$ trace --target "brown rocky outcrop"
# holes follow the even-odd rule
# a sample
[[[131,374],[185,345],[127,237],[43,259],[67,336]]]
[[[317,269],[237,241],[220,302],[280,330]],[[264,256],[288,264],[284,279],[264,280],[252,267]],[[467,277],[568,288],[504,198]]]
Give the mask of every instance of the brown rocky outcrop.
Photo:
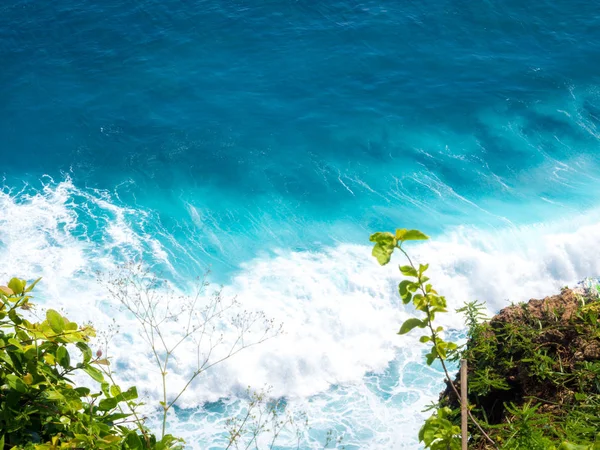
[[[469,364],[469,403],[474,406],[474,414],[492,425],[500,425],[514,420],[507,405],[522,405],[528,402],[539,405],[538,412],[554,415],[558,423],[568,412],[578,407],[578,401],[589,393],[600,396],[600,383],[596,372],[600,358],[600,304],[596,293],[582,289],[563,289],[560,294],[504,308],[488,322],[475,331],[467,345],[465,356]],[[440,397],[441,403],[455,408],[459,405],[449,385]],[[484,440],[477,437],[477,431],[473,429],[475,438],[469,448],[487,448]],[[461,381],[457,378],[454,385],[459,386]]]

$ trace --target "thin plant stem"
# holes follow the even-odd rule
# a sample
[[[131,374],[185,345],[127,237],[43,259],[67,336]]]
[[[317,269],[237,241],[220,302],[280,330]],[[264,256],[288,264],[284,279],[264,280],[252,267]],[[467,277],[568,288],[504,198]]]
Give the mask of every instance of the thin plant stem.
[[[437,358],[441,363],[447,382],[454,392],[458,401],[459,405],[462,405],[461,400],[461,396],[453,382],[445,363],[445,359],[441,356],[437,346],[437,341],[438,335],[434,329],[431,318],[431,314],[427,305],[426,316],[427,314],[427,324],[430,331],[432,340],[436,350]],[[497,444],[493,440],[483,429],[477,420],[475,419],[467,405],[467,411],[470,418],[474,424],[488,441],[498,450]],[[417,269],[406,251],[402,247],[400,243],[396,246],[406,257],[411,267],[416,271]],[[424,286],[420,273],[417,282],[424,297],[426,297],[427,293]]]

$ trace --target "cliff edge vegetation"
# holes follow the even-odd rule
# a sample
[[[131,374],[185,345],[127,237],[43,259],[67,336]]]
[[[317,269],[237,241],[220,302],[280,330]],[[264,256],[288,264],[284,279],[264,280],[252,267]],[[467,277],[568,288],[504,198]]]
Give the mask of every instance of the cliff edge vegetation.
[[[597,286],[589,288],[563,289],[560,294],[506,307],[490,320],[482,322],[475,320],[471,307],[467,344],[460,356],[468,361],[468,397],[474,416],[486,425],[486,432],[503,449],[548,449],[561,447],[565,449],[600,449],[600,304]],[[478,449],[494,448],[471,426],[469,448]],[[440,404],[454,409],[459,406],[454,391],[449,385],[440,397]]]
[[[372,254],[382,266],[388,264],[394,252],[400,252],[407,264],[398,266],[404,278],[398,285],[399,294],[404,304],[413,306],[418,317],[409,318],[400,327],[398,335],[421,330],[420,342],[430,348],[425,357],[427,365],[437,364],[442,368],[447,386],[419,433],[419,439],[426,448],[434,450],[482,449],[535,450],[600,450],[600,286],[589,282],[586,287],[573,290],[566,288],[558,295],[507,307],[489,321],[485,319],[485,305],[477,301],[468,302],[458,310],[466,316],[467,342],[462,346],[447,340],[444,328],[436,324],[436,316],[447,312],[447,299],[436,290],[427,274],[429,264],[416,264],[406,250],[406,243],[430,239],[418,230],[398,229],[394,232],[378,232],[369,236],[374,245]],[[459,377],[450,376],[451,369],[459,360],[468,366],[465,388]]]

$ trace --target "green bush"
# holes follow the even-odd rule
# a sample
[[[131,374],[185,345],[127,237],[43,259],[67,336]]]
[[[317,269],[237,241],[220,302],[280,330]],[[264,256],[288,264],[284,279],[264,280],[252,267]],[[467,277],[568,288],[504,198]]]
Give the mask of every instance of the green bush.
[[[136,411],[137,392],[135,387],[123,390],[113,382],[110,372],[102,369],[110,363],[98,352],[95,356],[87,343],[96,335],[92,325],[81,326],[51,309],[47,310],[45,318],[42,322],[32,322],[25,317],[31,307],[32,291],[38,280],[28,285],[24,279],[12,278],[7,286],[0,286],[0,448],[48,450],[73,448],[90,449],[152,449],[161,450],[182,448],[182,440],[166,434],[160,441],[147,429]],[[74,385],[71,376],[86,373],[100,387],[96,393],[86,387]]]

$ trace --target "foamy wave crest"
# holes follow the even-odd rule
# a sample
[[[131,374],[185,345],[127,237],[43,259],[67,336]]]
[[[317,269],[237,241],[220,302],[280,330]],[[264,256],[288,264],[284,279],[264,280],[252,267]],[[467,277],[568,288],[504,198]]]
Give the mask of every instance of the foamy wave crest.
[[[20,189],[4,186],[0,192],[0,208],[2,212],[0,234],[4,270],[28,276],[42,275],[51,280],[58,280],[108,268],[117,260],[136,259],[151,255],[153,260],[169,265],[169,258],[158,241],[146,233],[141,232],[154,217],[147,212],[115,203],[116,194],[111,195],[106,191],[77,189],[68,176],[63,182],[55,182],[49,177],[43,177],[41,189],[24,183]]]
[[[285,397],[292,411],[307,411],[312,429],[303,436],[303,448],[317,448],[329,428],[345,435],[346,448],[418,448],[415,436],[424,414],[419,413],[428,402],[435,399],[442,383],[438,369],[423,366],[423,350],[416,333],[397,337],[398,325],[415,312],[400,303],[396,289],[400,276],[395,263],[380,268],[370,255],[370,246],[342,244],[312,252],[279,251],[273,256],[257,258],[243,264],[222,290],[225,297],[237,297],[247,310],[260,310],[284,325],[284,334],[240,354],[202,375],[181,399],[179,411],[170,420],[171,431],[184,436],[192,448],[219,447],[224,441],[224,420],[241,411],[244,388],[271,385],[274,397]],[[151,213],[121,205],[116,196],[100,191],[78,189],[69,179],[58,183],[47,179],[39,191],[27,186],[20,190],[5,188],[0,194],[0,262],[3,276],[44,277],[38,296],[42,302],[63,308],[74,320],[94,322],[100,330],[116,319],[123,331],[113,341],[112,355],[118,376],[127,384],[136,384],[151,400],[157,396],[158,372],[148,357],[148,346],[140,336],[138,324],[95,281],[97,271],[107,271],[126,261],[138,258],[175,270],[171,264],[175,253],[168,231],[156,228]],[[411,251],[417,261],[431,263],[430,275],[437,289],[447,297],[452,311],[466,300],[485,299],[493,312],[510,302],[553,293],[561,286],[600,273],[600,260],[595,256],[600,246],[600,221],[596,212],[583,217],[550,224],[490,231],[465,228],[453,230],[428,243],[413,246]],[[176,362],[179,375],[193,371],[193,348]],[[450,330],[461,330],[462,319],[453,313],[439,318]],[[226,399],[223,408],[209,408],[205,402]],[[184,378],[175,373],[173,384],[181,383]]]

